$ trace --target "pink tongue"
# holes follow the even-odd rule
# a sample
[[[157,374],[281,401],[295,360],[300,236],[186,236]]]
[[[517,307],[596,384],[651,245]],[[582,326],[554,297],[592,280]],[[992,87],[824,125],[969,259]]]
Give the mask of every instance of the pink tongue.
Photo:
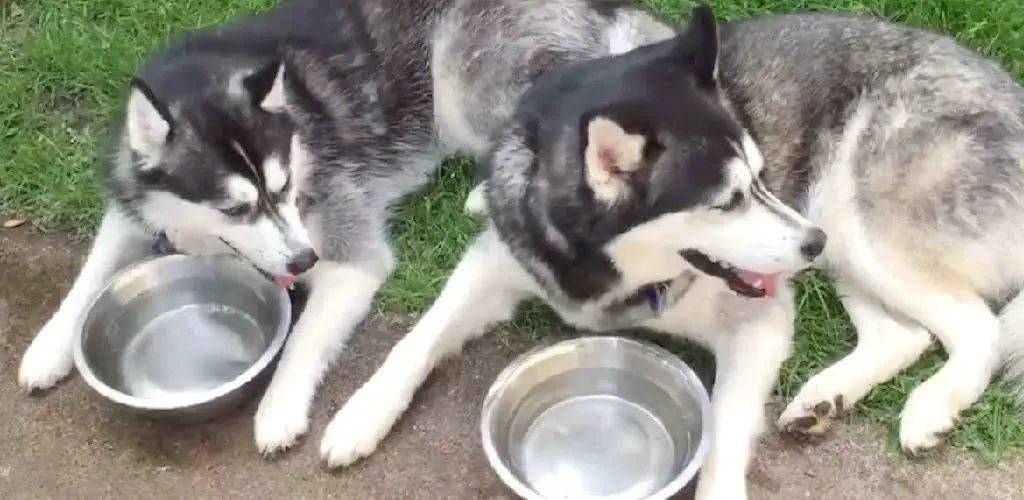
[[[297,280],[296,276],[289,274],[276,276],[274,280],[276,285],[283,288],[291,288]]]
[[[776,284],[777,274],[764,274],[741,270],[736,270],[736,275],[749,285],[765,290],[765,298],[771,298],[775,296],[776,290]]]

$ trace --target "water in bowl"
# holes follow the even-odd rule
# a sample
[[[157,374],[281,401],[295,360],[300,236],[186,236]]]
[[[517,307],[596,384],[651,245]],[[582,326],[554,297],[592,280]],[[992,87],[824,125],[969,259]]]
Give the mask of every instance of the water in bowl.
[[[511,426],[526,430],[516,438],[519,443],[510,443],[517,468],[533,490],[549,499],[642,499],[664,487],[675,476],[678,466],[677,447],[688,448],[689,442],[678,442],[686,435],[674,439],[656,410],[643,403],[669,397],[661,389],[639,376],[618,369],[599,368],[573,371],[556,376],[533,389],[520,407]]]
[[[153,399],[186,398],[218,387],[235,379],[256,361],[263,352],[262,332],[258,323],[244,312],[226,305],[197,303],[184,305],[161,314],[145,324],[123,351],[122,366],[122,379],[127,392],[138,397]]]

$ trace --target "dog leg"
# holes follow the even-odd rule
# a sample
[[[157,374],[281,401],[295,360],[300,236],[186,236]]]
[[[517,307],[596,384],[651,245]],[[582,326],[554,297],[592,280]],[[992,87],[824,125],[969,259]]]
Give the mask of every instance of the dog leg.
[[[851,407],[877,385],[888,380],[917,361],[932,342],[931,334],[919,325],[895,318],[876,301],[856,288],[839,284],[837,288],[843,304],[856,330],[857,344],[851,353],[811,378],[802,388],[777,421],[777,426],[780,430],[810,435],[820,435],[826,433],[843,410]]]
[[[405,337],[396,344],[375,374],[356,392],[335,416],[327,428],[321,444],[321,455],[329,467],[347,466],[373,452],[407,408],[419,387],[437,364],[444,358],[459,352],[465,343],[483,334],[490,324],[511,319],[518,304],[527,296],[532,282],[489,229],[470,246],[449,278],[437,300]]]
[[[254,436],[258,450],[266,456],[293,446],[308,429],[309,412],[317,389],[332,362],[337,358],[349,337],[369,312],[375,294],[393,268],[393,260],[389,252],[381,261],[368,265],[345,264],[329,261],[320,261],[309,273],[308,282],[310,291],[305,308],[293,328],[271,381],[261,400],[255,416]]]
[[[969,302],[942,294],[921,293],[921,309],[927,313],[914,318],[928,327],[940,341],[948,354],[948,360],[938,371],[911,392],[901,414],[900,429],[901,446],[905,452],[915,455],[933,448],[940,443],[955,424],[961,413],[977,401],[988,386],[997,367],[1000,327],[998,319],[980,298]]]
[[[78,322],[95,294],[101,289],[109,278],[122,267],[144,257],[149,253],[150,237],[140,226],[115,209],[107,209],[89,253],[71,288],[56,311],[32,341],[21,362],[19,373],[19,386],[26,392],[50,388],[70,373],[73,365],[73,343]]]
[[[999,311],[1000,329],[1000,351],[1001,363],[1000,369],[1003,379],[1010,383],[1016,394],[1018,403],[1024,404],[1024,295],[1019,294]]]
[[[753,450],[765,426],[765,409],[781,365],[790,354],[794,322],[791,294],[781,294],[777,300],[777,307],[767,308],[762,316],[742,324],[731,334],[725,334],[711,344],[716,360],[716,376],[712,392],[712,413],[710,449],[700,473],[695,500],[743,500],[747,498],[746,476]]]
[[[964,284],[944,280],[942,276],[930,276],[921,270],[895,265],[882,266],[878,261],[849,265],[843,273],[847,279],[856,279],[856,286],[869,291],[889,309],[921,325],[939,339],[948,354],[948,360],[935,374],[912,391],[901,414],[900,439],[902,448],[909,454],[916,454],[935,447],[953,427],[961,412],[976,402],[987,387],[997,367],[1000,327],[998,319],[985,302]]]

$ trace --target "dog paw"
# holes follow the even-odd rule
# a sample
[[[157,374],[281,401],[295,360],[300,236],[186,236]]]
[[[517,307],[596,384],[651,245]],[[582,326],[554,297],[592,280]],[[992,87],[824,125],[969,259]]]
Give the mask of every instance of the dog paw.
[[[254,435],[257,448],[264,457],[272,458],[277,454],[285,451],[295,445],[298,441],[308,430],[309,421],[307,413],[309,407],[300,401],[296,401],[292,398],[278,396],[276,392],[268,390],[261,401],[257,410],[254,421]]]
[[[831,397],[819,394],[811,387],[807,387],[788,405],[777,421],[776,426],[780,431],[788,434],[809,437],[819,437],[828,433],[834,426],[844,409],[843,395],[831,396]]]
[[[478,216],[483,214],[487,211],[485,191],[485,185],[481,182],[470,191],[465,200],[463,209],[466,214],[474,216]]]
[[[409,399],[401,396],[400,391],[381,390],[371,381],[358,390],[335,416],[327,428],[321,443],[320,454],[328,468],[346,467],[374,452],[378,445],[386,436],[409,404]]]
[[[948,405],[948,398],[944,391],[936,390],[926,382],[912,392],[905,405],[900,418],[900,430],[899,434],[901,447],[905,453],[911,456],[919,456],[933,449],[944,441],[955,425],[958,417],[957,412]]]
[[[746,489],[747,482],[745,478],[731,479],[727,481],[718,478],[712,477],[705,478],[702,473],[702,477],[698,479],[697,489],[694,496],[694,500],[747,500],[748,497]]]
[[[18,380],[21,390],[27,393],[51,388],[70,374],[73,367],[73,350],[72,346],[74,325],[56,318],[47,323],[30,345],[22,359],[19,370]]]

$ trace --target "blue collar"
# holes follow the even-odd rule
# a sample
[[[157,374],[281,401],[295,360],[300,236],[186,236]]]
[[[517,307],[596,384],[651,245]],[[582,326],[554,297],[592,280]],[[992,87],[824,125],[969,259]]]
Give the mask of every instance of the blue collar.
[[[156,255],[170,254],[179,253],[170,240],[165,231],[161,230],[153,235],[153,238],[151,242],[151,252]]]
[[[653,283],[646,285],[639,290],[646,296],[648,303],[653,311],[660,313],[665,304],[664,303],[664,298],[670,286],[671,282],[669,281],[662,281],[664,282]]]

